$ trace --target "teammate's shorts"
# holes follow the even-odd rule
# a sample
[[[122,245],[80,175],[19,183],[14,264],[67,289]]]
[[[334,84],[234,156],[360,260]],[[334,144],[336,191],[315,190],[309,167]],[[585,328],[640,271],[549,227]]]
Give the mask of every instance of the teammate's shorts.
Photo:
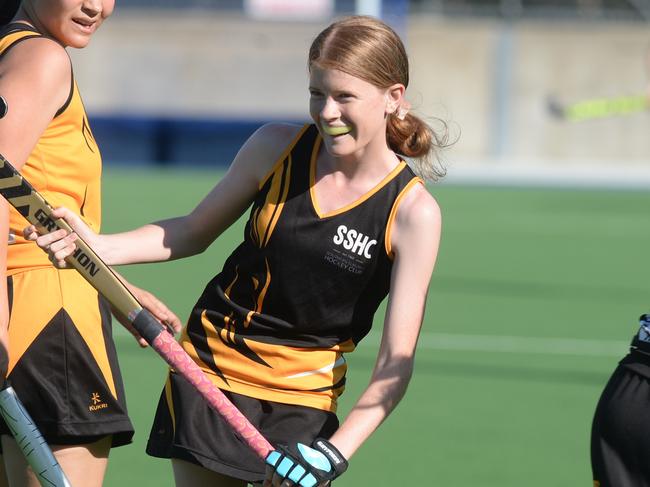
[[[641,365],[643,361],[650,362],[650,358],[646,358],[637,352],[631,352],[614,371],[601,396],[593,419],[591,443],[591,459],[594,483],[595,487],[650,487],[650,379],[631,369],[629,365]]]
[[[58,445],[85,444],[112,434],[112,447],[130,443],[134,431],[127,414],[124,390],[112,336],[111,317],[108,304],[76,271],[44,268],[20,273],[8,277],[8,288],[10,312],[9,333],[9,381],[48,443]],[[6,424],[0,418],[0,434],[9,434]]]
[[[161,396],[146,450],[149,455],[162,458],[173,458],[187,461],[224,475],[250,482],[261,482],[264,478],[265,464],[233,431],[217,412],[211,409],[201,395],[181,376],[171,372]],[[303,406],[289,405],[257,399],[225,391],[226,396],[260,432],[273,445],[301,442],[310,445],[316,437],[328,438],[338,429],[338,419],[334,413]]]

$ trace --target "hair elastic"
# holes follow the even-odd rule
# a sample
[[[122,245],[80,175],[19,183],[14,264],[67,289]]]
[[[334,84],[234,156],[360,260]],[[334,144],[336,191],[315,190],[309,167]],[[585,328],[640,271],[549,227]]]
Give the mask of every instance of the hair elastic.
[[[1,96],[0,97],[0,119],[4,117],[7,113],[8,109],[8,105],[5,99]]]

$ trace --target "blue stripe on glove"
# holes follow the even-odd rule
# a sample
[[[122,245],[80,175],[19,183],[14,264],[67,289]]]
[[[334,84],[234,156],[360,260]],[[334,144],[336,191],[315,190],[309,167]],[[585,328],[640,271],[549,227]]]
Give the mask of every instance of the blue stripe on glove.
[[[347,462],[334,446],[326,440],[319,439],[314,442],[316,449],[300,443],[294,444],[292,448],[281,446],[267,455],[266,463],[274,468],[276,475],[290,480],[301,487],[313,487],[334,479],[344,472],[347,467]]]

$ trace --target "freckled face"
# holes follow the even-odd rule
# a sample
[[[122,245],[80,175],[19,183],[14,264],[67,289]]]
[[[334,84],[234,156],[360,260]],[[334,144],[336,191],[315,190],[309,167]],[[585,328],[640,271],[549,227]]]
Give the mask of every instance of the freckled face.
[[[312,67],[310,77],[310,114],[321,134],[327,151],[333,156],[341,157],[357,154],[369,145],[386,143],[386,116],[388,102],[385,89],[379,88],[361,79],[335,69],[323,69]]]
[[[82,48],[89,44],[91,37],[105,19],[109,17],[113,11],[115,0],[23,0],[23,8],[35,25],[40,30],[56,39],[65,46],[69,46],[77,48]]]

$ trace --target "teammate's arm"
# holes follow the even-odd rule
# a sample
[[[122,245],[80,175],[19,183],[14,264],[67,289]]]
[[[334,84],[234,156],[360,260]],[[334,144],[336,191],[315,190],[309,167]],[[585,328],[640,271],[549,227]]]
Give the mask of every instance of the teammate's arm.
[[[441,226],[441,217],[438,205],[424,187],[418,184],[405,196],[398,209],[391,233],[391,244],[394,260],[388,304],[381,343],[374,369],[368,386],[342,424],[330,440],[346,458],[350,457],[391,412],[402,398],[412,375],[416,345],[423,319],[429,283],[436,259],[439,245]]]
[[[12,162],[15,167],[20,170],[42,134],[57,112],[65,103],[70,93],[72,73],[70,59],[62,46],[52,40],[44,38],[34,38],[25,40],[14,46],[0,59],[0,94],[6,101],[8,106],[7,115],[0,120],[0,154]]]
[[[191,213],[186,215],[149,224],[132,231],[108,235],[96,235],[72,212],[64,208],[57,209],[55,215],[64,218],[107,264],[112,265],[172,260],[201,253],[226,229],[239,218],[250,205],[262,181],[285,148],[298,133],[300,127],[286,124],[269,124],[257,130],[242,147],[225,175]],[[34,240],[43,248],[49,251],[51,259],[60,267],[65,267],[64,259],[74,250],[75,233],[65,237],[65,231],[58,231],[39,237],[32,226],[25,230],[25,237]]]
[[[43,38],[27,39],[14,46],[0,58],[0,94],[8,105],[5,116],[0,118],[0,153],[14,161],[17,168],[22,167],[45,129],[59,108],[63,106],[69,94],[71,83],[71,63],[63,47],[51,40]],[[9,317],[6,279],[7,245],[9,236],[8,219],[8,203],[0,197],[0,271],[3,276],[0,283],[0,378],[4,379],[7,371],[8,361],[8,325]]]

